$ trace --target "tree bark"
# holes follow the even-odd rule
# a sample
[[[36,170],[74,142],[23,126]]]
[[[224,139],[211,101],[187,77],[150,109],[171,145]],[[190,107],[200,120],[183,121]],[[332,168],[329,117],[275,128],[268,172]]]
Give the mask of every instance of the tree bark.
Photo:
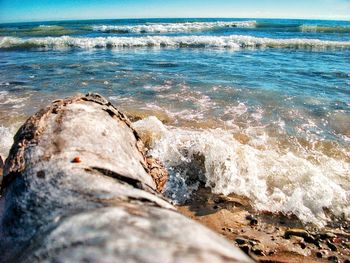
[[[146,157],[144,146],[127,117],[96,93],[62,100],[56,101],[27,120],[14,137],[14,144],[5,163],[1,189],[2,195],[0,202],[0,262],[7,262],[175,262],[252,262],[249,258],[223,238],[204,227],[176,212],[174,208],[160,193],[166,181],[167,172],[156,160]]]

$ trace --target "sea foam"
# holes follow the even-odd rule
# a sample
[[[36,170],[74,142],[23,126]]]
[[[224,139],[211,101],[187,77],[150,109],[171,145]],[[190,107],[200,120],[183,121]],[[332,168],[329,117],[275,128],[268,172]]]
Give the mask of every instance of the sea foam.
[[[111,25],[96,25],[92,27],[94,31],[97,31],[109,33],[171,33],[190,32],[212,30],[226,28],[254,28],[256,24],[256,21],[235,21],[231,22],[196,22],[174,23],[160,23],[137,25],[127,25],[123,26]]]
[[[336,215],[350,219],[350,164],[342,160],[331,158],[320,153],[318,155],[318,164],[304,157],[291,152],[283,153],[277,149],[261,148],[241,143],[234,139],[231,132],[219,129],[196,130],[170,127],[164,126],[156,117],[150,117],[133,124],[135,128],[151,149],[151,155],[161,160],[170,171],[170,178],[167,185],[166,194],[176,202],[181,203],[188,199],[192,191],[196,189],[201,181],[215,193],[226,195],[232,193],[249,197],[256,209],[261,211],[282,212],[288,214],[292,213],[299,217],[303,222],[312,222],[322,227],[328,220],[323,208],[327,208]]]
[[[0,139],[1,137],[0,145],[0,154],[2,158],[6,158],[13,143],[13,137],[16,131],[17,126],[19,126],[19,124],[17,124],[10,127],[0,126]]]
[[[159,48],[163,47],[186,48],[225,48],[229,49],[258,48],[282,48],[319,50],[326,49],[350,49],[350,41],[329,41],[314,39],[285,39],[263,38],[249,36],[235,35],[230,36],[155,36],[133,37],[72,37],[68,36],[56,37],[28,38],[4,37],[0,38],[0,49],[9,49],[14,48],[24,49],[37,48],[46,49],[77,48],[89,49],[98,48],[116,48],[149,47],[155,47]]]

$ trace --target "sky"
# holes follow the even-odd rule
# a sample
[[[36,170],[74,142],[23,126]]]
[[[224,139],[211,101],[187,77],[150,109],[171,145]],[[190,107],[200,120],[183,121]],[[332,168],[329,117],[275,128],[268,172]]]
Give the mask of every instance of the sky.
[[[299,18],[320,19],[343,20],[350,20],[350,0],[0,0],[0,23],[7,22],[21,22],[38,21],[59,20],[92,19],[143,18],[160,18],[167,17],[171,18],[184,17],[204,17],[253,18]]]

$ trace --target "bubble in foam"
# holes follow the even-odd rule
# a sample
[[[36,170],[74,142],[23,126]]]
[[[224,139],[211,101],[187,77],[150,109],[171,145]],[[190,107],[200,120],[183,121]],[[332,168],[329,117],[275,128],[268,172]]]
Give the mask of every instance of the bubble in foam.
[[[171,174],[167,188],[167,194],[177,202],[183,202],[198,185],[201,181],[215,193],[228,194],[232,193],[247,196],[258,210],[264,210],[274,212],[293,213],[305,222],[312,222],[320,226],[325,224],[328,220],[324,212],[325,207],[337,216],[345,216],[346,219],[350,219],[350,183],[348,179],[350,175],[350,164],[342,160],[334,159],[318,153],[318,164],[312,162],[305,157],[290,152],[281,154],[278,149],[258,148],[248,144],[243,144],[234,139],[232,133],[220,129],[194,130],[166,127],[153,116],[133,124],[137,131],[144,135],[149,136],[149,145],[152,149],[151,154],[165,163]]]

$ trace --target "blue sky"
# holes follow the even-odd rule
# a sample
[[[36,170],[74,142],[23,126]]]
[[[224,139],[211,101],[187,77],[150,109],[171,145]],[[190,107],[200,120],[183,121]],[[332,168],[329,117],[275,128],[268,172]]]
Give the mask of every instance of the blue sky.
[[[246,18],[250,17],[257,18],[261,17],[265,18],[306,18],[329,19],[350,20],[350,0],[167,0],[77,0],[0,0],[0,22],[34,21],[53,20],[81,19],[124,18],[195,17],[230,17],[235,18],[242,17]]]

